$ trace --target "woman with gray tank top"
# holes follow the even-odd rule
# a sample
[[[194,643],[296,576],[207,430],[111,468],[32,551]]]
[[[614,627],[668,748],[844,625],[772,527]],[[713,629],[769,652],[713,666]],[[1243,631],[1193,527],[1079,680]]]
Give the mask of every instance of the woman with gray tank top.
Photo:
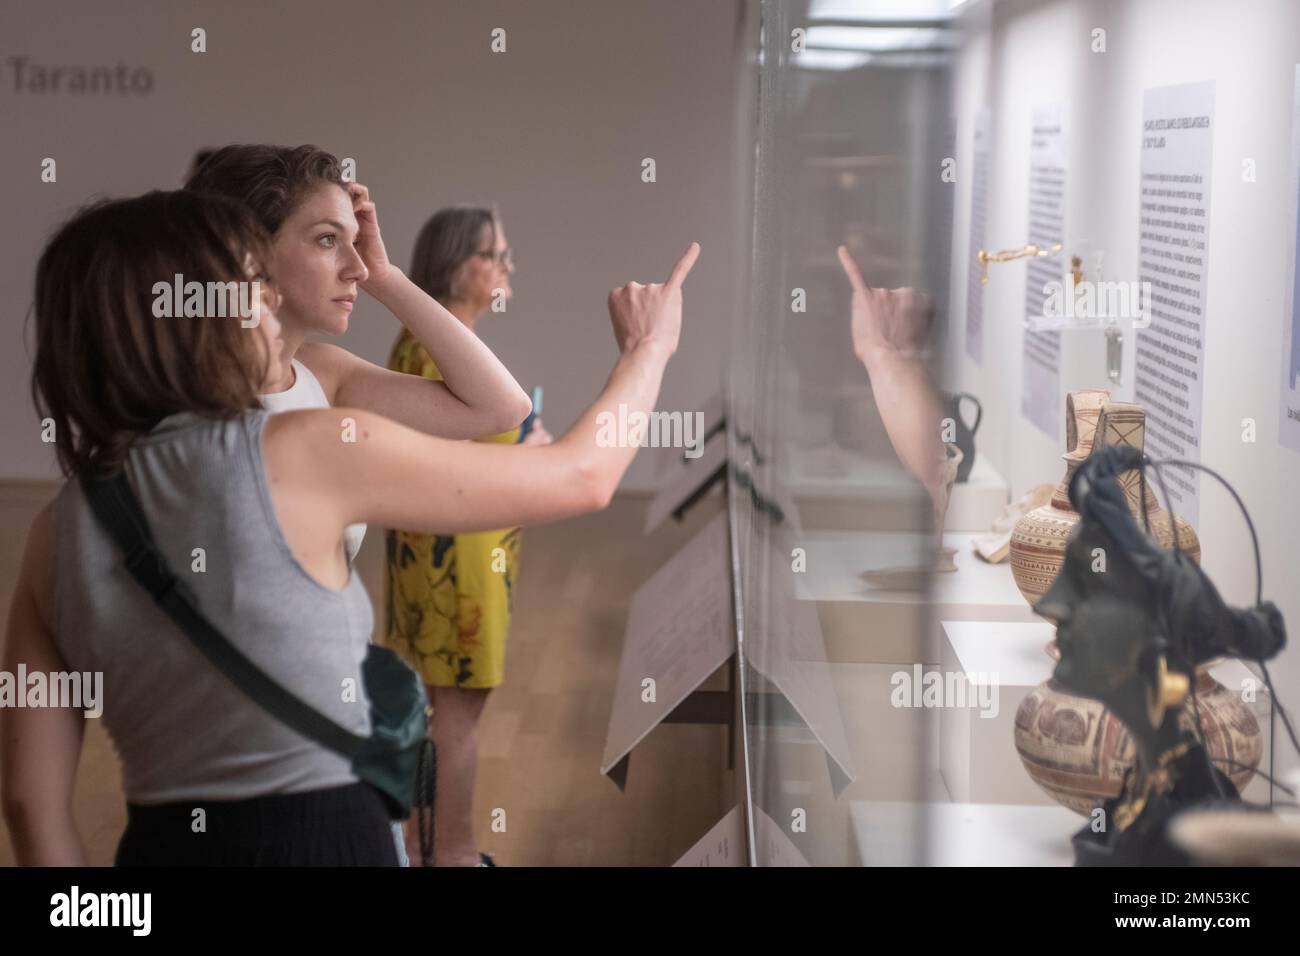
[[[531,402],[496,356],[452,314],[389,261],[373,201],[366,186],[345,181],[341,164],[333,154],[312,145],[233,144],[208,152],[187,177],[186,189],[233,199],[246,205],[269,236],[268,271],[277,278],[285,373],[261,395],[262,404],[273,412],[347,405],[375,411],[415,429],[448,438],[467,438],[480,424],[492,431],[513,428],[531,411]],[[312,336],[345,334],[359,291],[364,291],[402,322],[403,330],[453,373],[436,383],[379,367],[335,345],[306,340]],[[355,559],[367,529],[360,522],[347,528],[343,543],[349,563]],[[393,828],[403,862],[407,855],[400,826]]]
[[[268,413],[257,396],[287,374],[273,292],[259,310],[159,319],[157,289],[177,275],[204,284],[241,283],[266,292],[267,237],[244,208],[187,192],[157,193],[93,206],[72,217],[47,244],[36,269],[34,394],[39,414],[54,430],[60,467],[71,478],[90,468],[125,474],[161,551],[194,591],[204,614],[255,663],[302,699],[360,735],[369,732],[368,700],[340,688],[362,686],[360,667],[371,632],[372,608],[341,546],[347,525],[364,522],[429,531],[471,531],[554,520],[604,508],[636,450],[597,442],[598,422],[618,409],[649,412],[680,334],[682,284],[699,253],[692,243],[665,284],[630,284],[610,292],[608,306],[620,355],[602,393],[568,433],[550,446],[511,446],[452,441],[420,433],[358,407]],[[396,854],[384,804],[343,759],[281,725],[217,673],[136,582],[72,479],[32,523],[10,613],[2,667],[32,673],[102,672],[102,716],[122,762],[129,821],[116,856],[119,864],[395,864]],[[84,865],[86,855],[72,817],[71,800],[86,714],[68,705],[0,712],[0,797],[20,864]]]

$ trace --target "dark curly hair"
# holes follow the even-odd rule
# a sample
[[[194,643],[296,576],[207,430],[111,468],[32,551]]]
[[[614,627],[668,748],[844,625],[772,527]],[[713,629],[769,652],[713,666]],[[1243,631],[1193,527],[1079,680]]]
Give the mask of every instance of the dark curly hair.
[[[213,150],[191,174],[184,187],[190,191],[224,196],[246,204],[252,210],[267,233],[274,235],[306,193],[319,184],[333,184],[346,189],[339,161],[334,155],[313,145],[290,147],[236,144]]]

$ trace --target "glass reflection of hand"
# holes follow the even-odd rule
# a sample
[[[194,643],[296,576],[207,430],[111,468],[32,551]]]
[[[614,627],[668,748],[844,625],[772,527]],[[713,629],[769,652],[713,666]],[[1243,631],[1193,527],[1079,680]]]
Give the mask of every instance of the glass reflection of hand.
[[[855,353],[866,362],[872,353],[885,350],[911,355],[919,351],[929,333],[933,312],[930,296],[910,288],[884,289],[868,286],[856,262],[845,246],[841,245],[837,251],[842,266],[852,286],[851,329]]]
[[[932,499],[940,528],[955,471],[941,436],[943,432],[943,409],[938,393],[931,382],[921,356],[932,315],[931,299],[923,292],[907,288],[890,290],[870,287],[846,247],[842,245],[836,250],[853,289],[851,322],[854,350],[867,369],[876,406],[894,449],[902,463],[922,482]]]

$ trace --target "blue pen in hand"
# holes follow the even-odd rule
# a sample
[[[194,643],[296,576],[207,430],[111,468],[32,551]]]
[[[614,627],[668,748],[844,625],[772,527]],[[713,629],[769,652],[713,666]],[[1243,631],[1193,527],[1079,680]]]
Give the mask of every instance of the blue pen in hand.
[[[542,412],[543,394],[543,387],[537,386],[533,389],[532,396],[532,410],[522,424],[520,430],[520,434],[518,442],[522,443],[528,435],[533,427],[534,421]]]

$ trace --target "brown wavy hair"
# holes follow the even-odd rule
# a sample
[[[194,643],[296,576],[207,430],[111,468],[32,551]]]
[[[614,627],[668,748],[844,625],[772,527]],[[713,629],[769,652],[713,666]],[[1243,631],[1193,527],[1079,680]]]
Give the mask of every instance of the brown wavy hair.
[[[338,159],[332,154],[313,145],[286,147],[262,144],[236,144],[215,149],[197,165],[185,184],[187,190],[226,197],[243,203],[251,209],[267,233],[274,235],[308,191],[322,184],[332,184],[346,189]]]
[[[410,275],[411,281],[441,304],[459,298],[458,275],[461,265],[478,251],[486,228],[490,244],[495,244],[498,216],[494,209],[475,206],[453,206],[438,210],[422,227],[416,239]]]
[[[58,461],[65,476],[89,468],[116,472],[135,438],[152,430],[165,417],[182,411],[223,418],[260,405],[258,395],[269,365],[260,333],[242,326],[238,318],[155,318],[153,285],[182,274],[185,282],[246,282],[245,261],[250,255],[257,274],[266,260],[266,235],[248,210],[234,202],[182,191],[155,191],[136,198],[98,202],[81,210],[57,230],[41,254],[36,271],[35,304],[36,348],[31,388],[38,415],[54,422]]]

